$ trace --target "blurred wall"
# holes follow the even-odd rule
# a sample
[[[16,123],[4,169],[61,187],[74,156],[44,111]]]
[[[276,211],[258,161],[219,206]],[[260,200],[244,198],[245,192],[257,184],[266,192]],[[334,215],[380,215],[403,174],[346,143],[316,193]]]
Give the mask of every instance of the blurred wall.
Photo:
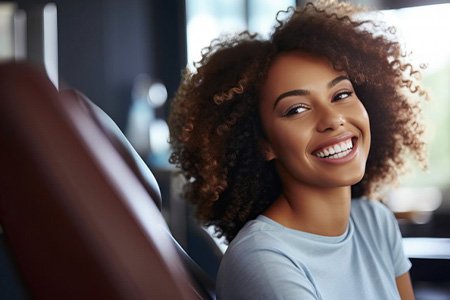
[[[135,77],[141,73],[147,73],[153,78],[161,80],[167,87],[170,98],[178,84],[181,70],[186,64],[186,50],[184,32],[185,21],[183,0],[96,0],[92,1],[84,0],[75,1],[61,0],[48,1],[42,0],[19,0],[14,2],[21,8],[31,12],[50,2],[56,3],[58,13],[58,39],[60,87],[68,85],[80,90],[101,107],[124,129],[131,98],[131,88]],[[167,109],[163,108],[159,113],[164,116]]]

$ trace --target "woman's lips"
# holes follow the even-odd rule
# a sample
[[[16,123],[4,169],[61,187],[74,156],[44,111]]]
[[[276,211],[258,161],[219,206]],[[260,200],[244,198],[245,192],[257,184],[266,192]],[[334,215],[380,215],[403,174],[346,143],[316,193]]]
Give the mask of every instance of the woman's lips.
[[[325,147],[319,150],[314,152],[314,155],[319,157],[322,158],[339,158],[346,155],[351,151],[353,147],[353,143],[351,138],[349,138],[345,140]]]
[[[321,145],[314,151],[312,153],[316,158],[322,161],[333,163],[343,163],[348,161],[352,159],[356,155],[356,151],[358,144],[358,138],[352,134],[345,134],[329,140]]]

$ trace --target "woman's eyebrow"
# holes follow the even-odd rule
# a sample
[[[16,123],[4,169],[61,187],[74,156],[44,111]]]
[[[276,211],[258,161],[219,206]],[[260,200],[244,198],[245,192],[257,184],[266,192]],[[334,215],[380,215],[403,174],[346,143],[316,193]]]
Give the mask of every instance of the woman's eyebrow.
[[[328,83],[327,87],[330,88],[334,87],[336,85],[340,82],[344,80],[346,80],[350,81],[349,77],[346,75],[341,75],[337,77]]]
[[[294,89],[296,90],[291,90],[283,93],[279,95],[276,99],[274,103],[273,108],[274,110],[278,102],[284,98],[292,96],[302,96],[309,95],[310,91],[309,90],[299,89]],[[332,80],[326,85],[329,89],[333,87],[343,80],[349,80],[348,76],[344,75],[340,75]]]
[[[292,96],[300,96],[309,95],[310,93],[310,91],[302,89],[297,89],[295,90],[291,90],[284,93],[283,93],[277,97],[274,103],[273,108],[274,110],[278,102],[284,98]]]

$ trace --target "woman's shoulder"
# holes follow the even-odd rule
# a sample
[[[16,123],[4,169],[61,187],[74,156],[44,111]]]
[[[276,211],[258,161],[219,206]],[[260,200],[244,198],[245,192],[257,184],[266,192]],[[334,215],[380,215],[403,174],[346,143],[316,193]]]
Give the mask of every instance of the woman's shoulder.
[[[384,217],[388,216],[392,214],[392,211],[382,202],[378,200],[374,200],[366,198],[358,198],[352,200],[352,209],[351,209],[353,214],[373,214],[379,217]]]
[[[243,227],[235,238],[230,243],[223,257],[221,265],[226,265],[241,268],[245,266],[248,267],[261,264],[268,260],[283,261],[291,258],[291,247],[282,227],[282,226],[263,216],[259,216],[257,219],[250,221]]]
[[[379,201],[365,198],[358,199],[352,199],[351,217],[359,226],[364,225],[371,229],[383,227],[390,226],[394,219],[393,212],[383,203]]]
[[[255,250],[269,248],[274,245],[274,240],[279,240],[280,236],[276,233],[283,229],[275,223],[270,221],[267,217],[260,216],[255,219],[250,221],[240,230],[238,234],[233,240],[228,247],[227,252],[232,252],[236,248],[240,249]]]
[[[310,280],[306,268],[293,261],[285,235],[281,233],[283,229],[268,218],[259,216],[256,220],[249,221],[241,230],[229,245],[221,262],[217,279],[217,292],[222,298],[233,299],[279,299],[280,295],[290,295],[291,299],[296,299],[300,290],[309,295],[315,295],[315,290]]]

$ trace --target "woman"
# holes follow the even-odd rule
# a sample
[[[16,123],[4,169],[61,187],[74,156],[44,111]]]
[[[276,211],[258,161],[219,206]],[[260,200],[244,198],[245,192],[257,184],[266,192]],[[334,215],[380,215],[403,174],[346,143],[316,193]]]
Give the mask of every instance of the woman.
[[[399,44],[392,38],[393,30],[370,21],[363,21],[353,18],[361,12],[350,4],[327,2],[310,3],[295,12],[285,21],[281,21],[268,41],[246,33],[233,38],[214,41],[196,66],[196,72],[186,72],[173,104],[169,122],[173,152],[170,161],[180,167],[186,178],[185,195],[197,208],[197,216],[204,224],[216,226],[219,236],[224,236],[230,244],[222,260],[217,281],[218,299],[414,299],[409,273],[410,263],[403,253],[400,233],[393,214],[379,202],[374,200],[380,189],[395,182],[405,163],[405,154],[410,153],[423,164],[422,127],[418,120],[420,110],[417,102],[426,95],[416,80],[417,71],[404,61]]]

